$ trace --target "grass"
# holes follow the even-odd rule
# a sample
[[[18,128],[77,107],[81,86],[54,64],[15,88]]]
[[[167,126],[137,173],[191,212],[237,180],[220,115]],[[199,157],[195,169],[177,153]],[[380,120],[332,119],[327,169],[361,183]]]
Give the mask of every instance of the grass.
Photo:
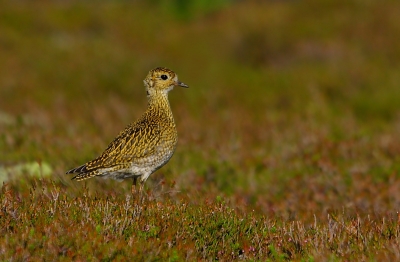
[[[76,260],[85,261],[166,260],[341,261],[352,260],[391,261],[399,259],[400,119],[400,84],[399,5],[396,1],[296,1],[193,1],[190,5],[178,0],[143,2],[108,1],[94,4],[75,1],[63,2],[0,2],[0,153],[0,180],[5,182],[1,191],[0,240],[0,260]],[[72,182],[64,172],[97,156],[120,130],[140,115],[146,108],[145,92],[141,83],[148,71],[158,65],[172,68],[190,88],[172,90],[170,99],[179,134],[178,148],[170,162],[150,177],[146,185],[149,199],[141,206],[130,195],[130,181],[119,183],[111,180],[91,179],[84,183]]]
[[[193,204],[191,199],[183,198],[177,201],[166,198],[161,201],[151,200],[142,206],[128,196],[124,199],[121,195],[111,194],[90,194],[85,188],[77,197],[71,198],[56,184],[49,185],[45,180],[35,182],[39,185],[32,187],[29,194],[21,199],[13,191],[3,187],[1,196],[2,206],[2,228],[7,234],[1,243],[2,257],[20,260],[55,260],[97,260],[101,261],[124,260],[170,260],[174,261],[203,259],[210,260],[218,259],[225,260],[239,259],[252,260],[297,260],[318,261],[327,259],[338,260],[344,258],[352,260],[367,259],[397,258],[400,217],[373,217],[347,216],[345,211],[332,211],[323,222],[314,216],[314,222],[306,223],[299,220],[283,219],[279,216],[271,217],[258,214],[254,211],[229,207],[221,197],[203,200],[198,199],[199,203]]]

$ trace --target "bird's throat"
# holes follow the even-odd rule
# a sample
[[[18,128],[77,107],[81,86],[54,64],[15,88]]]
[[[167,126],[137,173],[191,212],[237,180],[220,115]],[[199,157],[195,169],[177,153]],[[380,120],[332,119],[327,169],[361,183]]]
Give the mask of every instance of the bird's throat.
[[[167,117],[173,121],[172,111],[170,105],[168,98],[168,92],[158,91],[152,91],[148,96],[148,110],[154,111],[156,114],[163,115],[163,117]]]

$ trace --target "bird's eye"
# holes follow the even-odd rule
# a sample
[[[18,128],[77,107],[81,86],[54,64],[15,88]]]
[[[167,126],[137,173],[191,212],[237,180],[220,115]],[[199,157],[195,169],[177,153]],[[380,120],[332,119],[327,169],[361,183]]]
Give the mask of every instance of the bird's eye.
[[[166,75],[161,75],[161,79],[166,80],[168,79],[168,76]]]

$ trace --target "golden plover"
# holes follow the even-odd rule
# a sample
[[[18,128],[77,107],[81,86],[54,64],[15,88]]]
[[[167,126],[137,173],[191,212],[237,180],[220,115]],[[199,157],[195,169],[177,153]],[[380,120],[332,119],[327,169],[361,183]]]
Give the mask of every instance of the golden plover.
[[[168,93],[175,86],[188,87],[187,85],[179,81],[177,74],[166,68],[157,68],[150,71],[144,81],[147,93],[148,101],[148,107],[146,112],[135,122],[126,127],[109,145],[105,151],[97,158],[81,166],[66,172],[66,174],[78,173],[71,179],[79,181],[97,176],[111,178],[118,180],[123,180],[129,178],[133,178],[133,182],[131,190],[133,195],[135,193],[137,179],[140,178],[140,183],[139,192],[142,192],[144,184],[148,177],[157,170],[167,163],[172,156],[176,148],[177,142],[177,132],[168,98]]]

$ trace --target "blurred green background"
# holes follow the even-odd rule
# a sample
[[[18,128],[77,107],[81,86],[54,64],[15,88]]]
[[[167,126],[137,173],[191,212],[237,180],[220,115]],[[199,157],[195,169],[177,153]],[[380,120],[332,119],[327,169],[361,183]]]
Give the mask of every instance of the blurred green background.
[[[149,70],[161,66],[173,69],[190,89],[175,89],[169,96],[179,134],[178,148],[170,163],[151,176],[147,184],[148,190],[158,190],[161,180],[173,185],[191,199],[224,195],[233,202],[253,206],[262,212],[287,215],[323,212],[329,208],[354,207],[364,211],[384,212],[398,207],[400,200],[400,140],[400,1],[335,0],[281,1],[178,0],[172,1],[154,0],[150,1],[2,1],[0,6],[0,175],[22,194],[31,185],[26,178],[31,173],[45,173],[64,186],[64,190],[73,192],[84,184],[69,181],[66,171],[99,155],[118,132],[142,114],[146,108],[146,96],[142,81]],[[92,191],[129,194],[130,181],[119,183],[109,180],[91,179],[86,182]],[[36,162],[46,166],[46,172],[28,166]]]

